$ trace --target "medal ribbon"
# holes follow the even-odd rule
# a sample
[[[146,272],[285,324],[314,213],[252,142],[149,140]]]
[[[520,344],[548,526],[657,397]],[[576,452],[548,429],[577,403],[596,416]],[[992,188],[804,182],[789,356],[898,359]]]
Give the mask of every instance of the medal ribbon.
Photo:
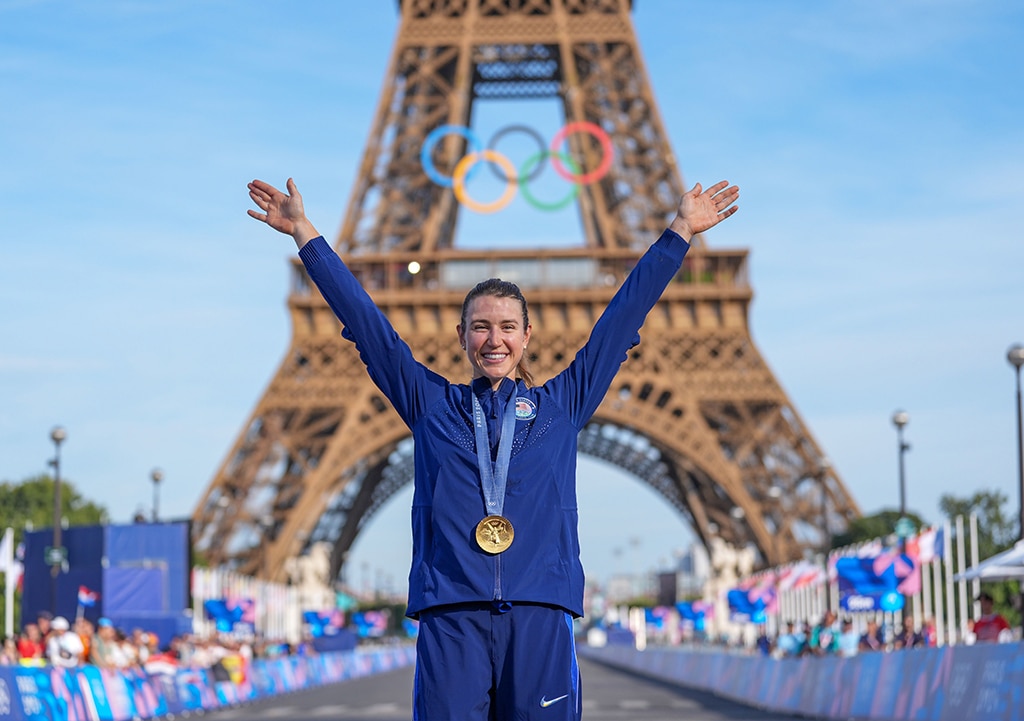
[[[496,460],[492,463],[490,456],[491,452],[487,424],[480,402],[475,393],[471,393],[472,397],[478,464],[485,503],[485,511],[487,515],[502,515],[511,450],[515,429],[515,417],[516,393],[514,388],[507,402],[504,412]]]

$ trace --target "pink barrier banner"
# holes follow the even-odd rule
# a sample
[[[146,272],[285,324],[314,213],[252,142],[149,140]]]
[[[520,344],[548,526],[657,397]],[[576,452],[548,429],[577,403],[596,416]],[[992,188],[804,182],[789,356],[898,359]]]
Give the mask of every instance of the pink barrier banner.
[[[581,656],[693,688],[706,690],[755,707],[832,719],[875,719],[879,721],[1019,721],[1024,715],[1024,644],[1016,643],[901,650],[889,653],[871,652],[850,658],[816,657],[777,660],[760,656],[741,655],[713,649],[651,648],[641,652],[626,646],[578,649]]]
[[[311,687],[379,673],[411,664],[416,656],[412,645],[381,650],[345,652],[254,661],[243,669],[241,679],[234,681],[216,681],[208,670],[181,669],[169,674],[151,674],[141,671],[109,671],[90,666],[67,670],[50,667],[0,666],[0,721],[126,721],[208,710]]]

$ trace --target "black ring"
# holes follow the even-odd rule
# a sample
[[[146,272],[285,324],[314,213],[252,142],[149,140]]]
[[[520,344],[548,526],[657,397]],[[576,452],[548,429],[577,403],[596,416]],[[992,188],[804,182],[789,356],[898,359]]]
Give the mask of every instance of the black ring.
[[[517,131],[526,133],[532,137],[537,143],[542,154],[547,148],[544,138],[534,129],[525,125],[508,125],[495,132],[488,144],[487,149],[496,151],[496,144],[501,137],[509,133]],[[542,172],[547,156],[543,154],[536,167],[525,180],[532,181]],[[488,162],[487,164],[499,179],[505,182],[509,180],[495,163]]]

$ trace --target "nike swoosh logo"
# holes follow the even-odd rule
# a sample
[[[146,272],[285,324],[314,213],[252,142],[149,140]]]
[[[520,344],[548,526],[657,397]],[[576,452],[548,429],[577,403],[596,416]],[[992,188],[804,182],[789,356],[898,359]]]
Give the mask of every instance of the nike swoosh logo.
[[[540,707],[545,708],[551,706],[551,705],[568,697],[568,694],[567,694],[548,700],[543,696],[540,702]]]

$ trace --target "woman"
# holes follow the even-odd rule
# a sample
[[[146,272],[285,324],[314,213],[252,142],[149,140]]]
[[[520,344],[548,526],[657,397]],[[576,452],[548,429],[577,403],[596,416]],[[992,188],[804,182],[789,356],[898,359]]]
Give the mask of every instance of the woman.
[[[417,361],[381,311],[307,218],[294,181],[287,180],[287,194],[258,179],[248,185],[250,197],[259,208],[248,215],[293,238],[308,273],[344,327],[342,336],[354,342],[370,376],[411,430],[414,438],[413,560],[410,574],[408,615],[420,619],[414,697],[414,718],[422,720],[578,719],[582,708],[571,620],[582,615],[584,577],[579,557],[575,484],[577,436],[598,407],[649,312],[680,267],[692,235],[708,229],[735,212],[739,189],[722,181],[703,192],[699,183],[682,197],[675,220],[638,263],[597,322],[588,341],[567,369],[541,386],[534,386],[523,361],[532,333],[525,299],[515,284],[493,279],[478,284],[466,297],[456,334],[473,370],[470,384],[452,384]]]

